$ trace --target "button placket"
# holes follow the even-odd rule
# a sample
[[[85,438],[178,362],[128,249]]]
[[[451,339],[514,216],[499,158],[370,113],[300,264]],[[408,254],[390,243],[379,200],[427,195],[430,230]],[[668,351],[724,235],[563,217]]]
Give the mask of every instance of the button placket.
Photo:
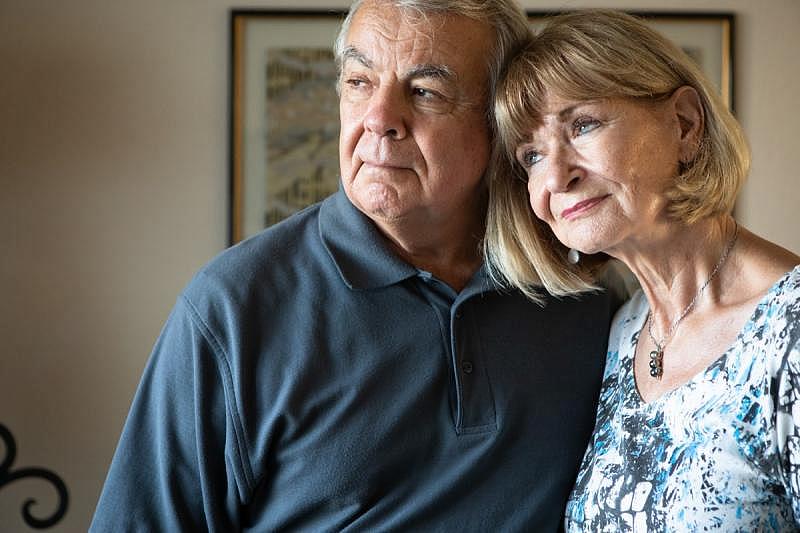
[[[456,338],[460,338],[459,337],[456,332],[461,328],[460,321],[463,316],[462,310],[456,310],[453,316],[453,331]],[[472,374],[474,367],[472,361],[467,359],[463,359],[460,363],[460,368],[463,374]],[[458,347],[454,346],[454,353],[457,353]]]
[[[486,371],[482,366],[482,347],[478,325],[473,323],[474,316],[463,308],[453,311],[452,318],[453,352],[457,370],[460,403],[459,407],[458,428],[459,432],[471,433],[496,430],[496,416],[493,398]]]

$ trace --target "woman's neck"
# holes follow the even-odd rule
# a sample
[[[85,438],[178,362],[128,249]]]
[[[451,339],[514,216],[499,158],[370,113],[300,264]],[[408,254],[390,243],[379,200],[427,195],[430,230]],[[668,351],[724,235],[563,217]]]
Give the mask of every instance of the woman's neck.
[[[726,215],[716,218],[703,220],[691,225],[669,224],[650,235],[647,241],[623,251],[617,252],[616,257],[625,263],[637,279],[650,305],[654,330],[666,335],[673,325],[688,309],[709,301],[719,301],[722,287],[719,283],[719,275],[733,251],[730,248],[738,227],[732,217]]]

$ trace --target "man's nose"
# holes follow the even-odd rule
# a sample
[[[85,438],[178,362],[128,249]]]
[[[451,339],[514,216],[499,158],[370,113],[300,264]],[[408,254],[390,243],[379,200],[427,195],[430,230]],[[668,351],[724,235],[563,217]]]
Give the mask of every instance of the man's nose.
[[[401,139],[407,135],[406,121],[407,107],[407,100],[401,88],[394,84],[385,84],[372,93],[364,121],[365,129],[380,136],[388,136],[394,139]]]

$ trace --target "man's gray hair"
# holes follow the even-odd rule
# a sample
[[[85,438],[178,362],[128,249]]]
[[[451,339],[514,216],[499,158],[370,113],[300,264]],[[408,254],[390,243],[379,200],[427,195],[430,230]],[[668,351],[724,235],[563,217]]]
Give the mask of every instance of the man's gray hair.
[[[486,23],[495,31],[494,43],[487,43],[487,61],[489,84],[487,94],[491,99],[495,92],[495,88],[502,69],[509,56],[520,48],[529,37],[531,32],[525,13],[515,0],[366,0],[419,14],[422,18],[427,14],[442,14],[462,16]],[[340,75],[347,37],[353,17],[365,0],[355,0],[351,5],[347,15],[342,24],[334,45],[334,54]],[[487,111],[491,114],[493,106],[489,106]]]

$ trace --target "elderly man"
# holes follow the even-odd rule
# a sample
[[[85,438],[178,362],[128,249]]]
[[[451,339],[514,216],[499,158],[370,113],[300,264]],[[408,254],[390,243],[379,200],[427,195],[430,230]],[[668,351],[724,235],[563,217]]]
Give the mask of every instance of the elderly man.
[[[319,531],[456,530],[479,531],[556,530],[592,425],[613,302],[604,294],[537,306],[516,292],[495,286],[480,261],[487,191],[485,177],[492,147],[489,96],[505,56],[528,34],[526,18],[512,0],[366,0],[353,6],[335,46],[339,65],[341,190],[337,194],[223,253],[200,272],[182,294],[156,346],[137,393],[92,524],[92,531]]]

